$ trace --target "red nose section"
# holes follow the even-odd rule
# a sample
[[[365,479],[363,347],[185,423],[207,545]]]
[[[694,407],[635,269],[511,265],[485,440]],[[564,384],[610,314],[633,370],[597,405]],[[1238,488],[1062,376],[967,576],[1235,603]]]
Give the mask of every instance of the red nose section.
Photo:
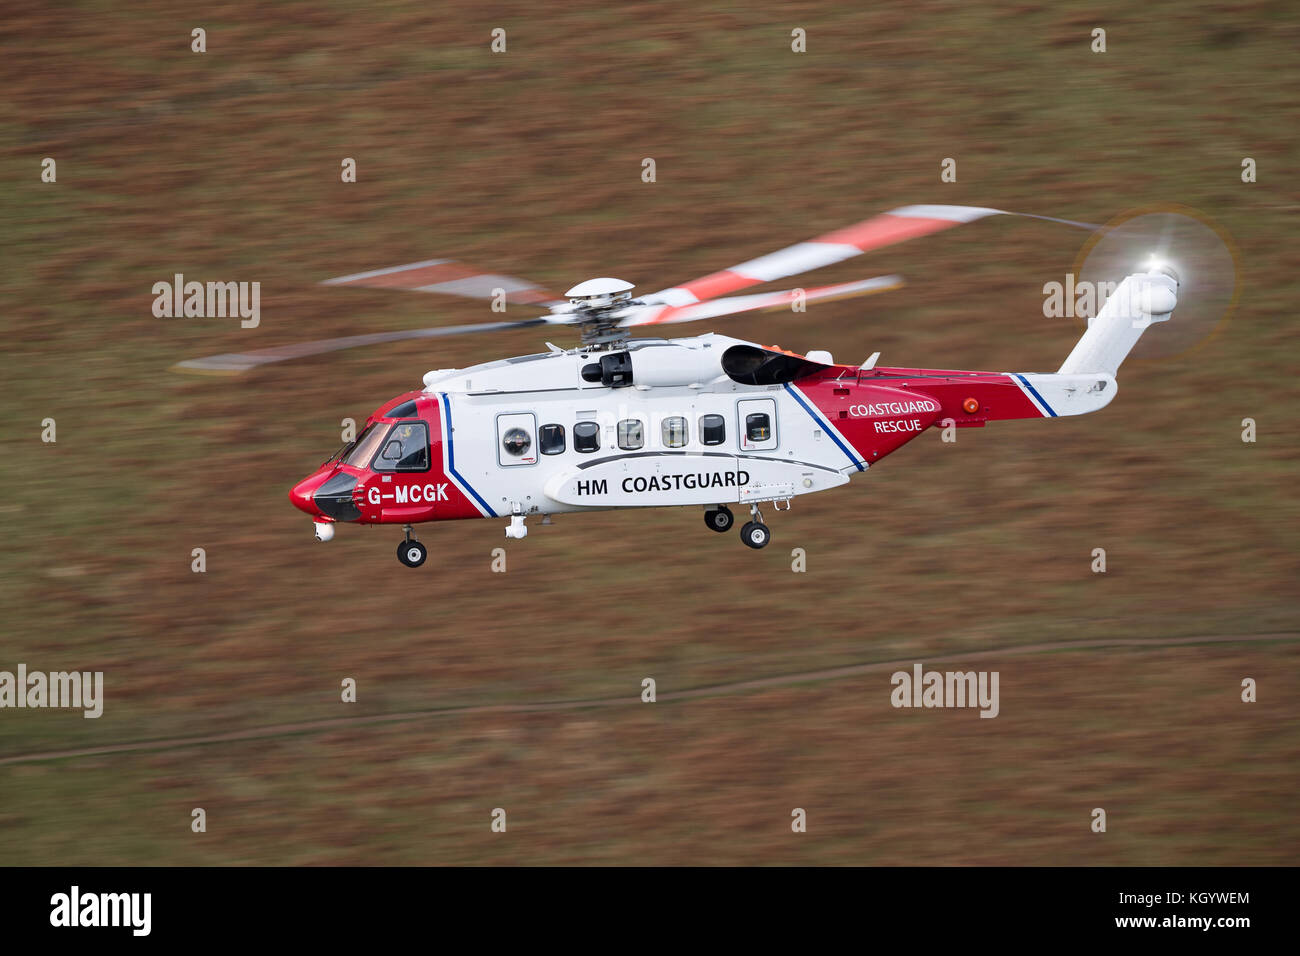
[[[314,517],[318,517],[322,515],[313,498],[314,493],[328,475],[323,472],[318,472],[309,476],[298,483],[289,491],[289,498],[295,507]]]

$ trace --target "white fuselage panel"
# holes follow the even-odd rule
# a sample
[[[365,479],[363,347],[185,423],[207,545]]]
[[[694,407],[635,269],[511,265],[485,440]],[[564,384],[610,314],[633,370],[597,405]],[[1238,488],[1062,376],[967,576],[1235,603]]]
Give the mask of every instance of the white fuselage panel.
[[[451,433],[442,437],[453,446],[456,476],[496,515],[562,512],[632,506],[742,504],[784,499],[840,485],[865,464],[846,452],[832,424],[793,386],[752,386],[736,383],[721,372],[720,353],[743,340],[710,335],[670,342],[632,342],[633,366],[641,348],[655,348],[655,387],[610,387],[583,380],[581,371],[606,353],[556,352],[443,373],[426,388],[450,409]],[[661,385],[673,349],[681,350],[683,378],[704,380],[680,387]],[[518,430],[526,432],[527,448],[515,454],[522,444]]]

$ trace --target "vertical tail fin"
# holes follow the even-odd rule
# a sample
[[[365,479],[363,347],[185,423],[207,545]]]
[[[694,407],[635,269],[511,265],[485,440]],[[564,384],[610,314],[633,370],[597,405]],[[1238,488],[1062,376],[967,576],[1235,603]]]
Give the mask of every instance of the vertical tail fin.
[[[1145,330],[1152,324],[1169,320],[1176,305],[1179,282],[1177,274],[1170,267],[1153,265],[1149,271],[1136,273],[1125,278],[1107,300],[1096,317],[1090,320],[1088,328],[1060,368],[1058,374],[1104,373],[1113,376]]]

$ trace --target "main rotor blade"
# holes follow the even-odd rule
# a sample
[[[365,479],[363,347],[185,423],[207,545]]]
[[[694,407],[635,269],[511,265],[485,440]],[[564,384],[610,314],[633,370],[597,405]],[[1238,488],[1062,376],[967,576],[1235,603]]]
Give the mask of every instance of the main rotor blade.
[[[322,281],[323,285],[343,285],[402,289],[490,300],[501,290],[509,303],[545,307],[566,302],[563,298],[529,281],[508,275],[492,273],[471,265],[451,259],[433,259],[338,277]]]
[[[553,320],[544,317],[524,320],[431,328],[356,335],[267,348],[241,353],[227,353],[181,362],[171,367],[173,371],[180,371],[215,374],[232,374],[246,371],[257,366],[356,347],[412,339],[431,338],[466,333],[509,330],[552,324]]]
[[[801,290],[797,289],[718,299],[683,306],[653,305],[633,308],[632,313],[619,324],[625,327],[686,322],[755,310],[771,310],[790,305],[802,294],[804,301],[823,301],[877,293],[898,288],[904,284],[900,276],[891,275],[881,277]]]
[[[951,205],[913,205],[898,208],[853,225],[815,238],[643,298],[649,304],[661,303],[680,306],[708,300],[759,284],[829,265],[880,248],[993,215],[1012,215],[1047,220],[1093,230],[1100,228],[1090,224],[982,207]]]

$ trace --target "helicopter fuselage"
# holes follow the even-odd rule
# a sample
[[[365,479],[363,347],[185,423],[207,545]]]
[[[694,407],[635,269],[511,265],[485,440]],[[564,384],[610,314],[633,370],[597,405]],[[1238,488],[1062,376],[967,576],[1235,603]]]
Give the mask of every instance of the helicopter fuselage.
[[[290,491],[292,502],[320,523],[342,522],[411,524],[448,519],[529,516],[624,507],[753,505],[790,499],[844,484],[933,426],[978,427],[993,419],[1053,417],[1098,409],[1115,395],[1114,377],[1092,375],[1085,381],[1059,381],[1068,377],[925,369],[871,368],[807,362],[791,381],[742,381],[724,369],[723,356],[737,347],[781,357],[786,354],[722,335],[710,334],[687,339],[630,341],[624,354],[582,349],[541,353],[425,375],[425,389],[397,396],[375,411],[357,440]]]

